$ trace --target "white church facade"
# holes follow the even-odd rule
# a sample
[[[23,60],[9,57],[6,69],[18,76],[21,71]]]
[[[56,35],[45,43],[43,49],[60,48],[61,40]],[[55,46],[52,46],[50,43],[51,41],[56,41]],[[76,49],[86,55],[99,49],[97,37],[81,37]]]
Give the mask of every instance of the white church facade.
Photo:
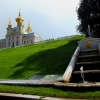
[[[28,44],[32,44],[36,42],[42,41],[42,40],[41,36],[33,32],[32,31],[30,24],[30,22],[27,27],[26,29],[23,24],[24,20],[22,17],[20,11],[19,14],[17,18],[15,19],[17,23],[17,26],[13,28],[12,27],[11,21],[10,20],[7,28],[7,32],[5,37],[7,37],[5,39],[1,39],[0,42],[0,49],[6,48],[17,47],[15,46],[20,46]]]

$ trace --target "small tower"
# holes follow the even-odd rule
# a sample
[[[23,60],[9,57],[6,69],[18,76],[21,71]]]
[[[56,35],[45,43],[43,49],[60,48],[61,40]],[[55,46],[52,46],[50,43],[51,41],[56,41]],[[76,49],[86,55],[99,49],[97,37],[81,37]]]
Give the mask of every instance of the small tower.
[[[17,18],[15,19],[17,23],[17,26],[22,26],[24,21],[25,20],[21,17],[21,13],[19,11],[19,14]]]
[[[28,33],[32,32],[32,30],[30,24],[31,23],[28,23],[27,30]]]
[[[8,28],[11,29],[12,27],[11,21],[9,20]]]
[[[7,33],[6,36],[9,35],[12,29],[12,25],[10,19],[9,21],[7,29]]]

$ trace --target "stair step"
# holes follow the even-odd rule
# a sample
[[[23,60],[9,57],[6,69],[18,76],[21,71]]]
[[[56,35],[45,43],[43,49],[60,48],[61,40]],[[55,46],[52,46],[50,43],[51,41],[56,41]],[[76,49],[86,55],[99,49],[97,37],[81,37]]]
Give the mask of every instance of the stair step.
[[[92,55],[99,55],[99,51],[96,49],[90,49],[92,50],[87,50],[81,51],[79,52],[79,56],[83,56]]]
[[[90,55],[99,55],[99,52],[90,52],[88,53],[80,53],[79,56],[83,56]]]
[[[98,51],[97,49],[89,49],[87,50],[81,51],[79,52],[83,52],[81,53],[86,52]]]
[[[95,61],[91,62],[79,62],[75,64],[77,65],[88,64],[95,64],[100,63],[100,61]]]
[[[99,57],[99,55],[97,54],[93,55],[90,55],[78,56],[78,58],[82,58],[89,57]]]
[[[89,49],[87,50],[81,51],[79,52],[79,56],[77,58],[77,63],[76,61],[74,72],[73,70],[72,75],[71,82],[76,82],[74,83],[78,82],[82,82],[83,80],[81,76],[81,74],[80,67],[83,66],[84,68],[83,73],[84,71],[84,77],[85,81],[94,82],[100,82],[100,79],[96,77],[100,76],[100,58],[99,51],[96,49]]]
[[[100,70],[84,70],[84,73],[100,73]],[[73,74],[80,74],[82,72],[80,71],[73,71]]]

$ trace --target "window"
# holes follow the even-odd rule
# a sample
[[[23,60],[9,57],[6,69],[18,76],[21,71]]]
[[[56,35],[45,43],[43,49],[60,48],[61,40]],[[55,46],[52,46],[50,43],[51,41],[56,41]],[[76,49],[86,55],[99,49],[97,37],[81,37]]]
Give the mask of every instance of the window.
[[[4,48],[4,45],[2,43],[2,48]]]
[[[28,41],[27,39],[27,43],[28,45]]]
[[[32,40],[31,38],[31,42],[32,44]]]
[[[16,45],[18,45],[18,41],[17,40]]]
[[[24,41],[24,44],[26,44],[26,41]]]
[[[12,47],[14,47],[14,41],[12,44]]]
[[[8,47],[10,47],[10,41],[8,44]]]

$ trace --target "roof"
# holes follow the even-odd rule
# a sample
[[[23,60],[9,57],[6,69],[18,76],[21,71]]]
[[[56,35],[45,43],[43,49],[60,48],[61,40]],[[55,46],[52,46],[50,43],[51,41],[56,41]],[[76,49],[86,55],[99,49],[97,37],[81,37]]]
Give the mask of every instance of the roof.
[[[34,36],[34,33],[30,33],[29,34],[25,34],[24,33],[23,38],[25,38]]]
[[[2,39],[1,38],[0,43],[5,42],[6,42],[6,39]]]

